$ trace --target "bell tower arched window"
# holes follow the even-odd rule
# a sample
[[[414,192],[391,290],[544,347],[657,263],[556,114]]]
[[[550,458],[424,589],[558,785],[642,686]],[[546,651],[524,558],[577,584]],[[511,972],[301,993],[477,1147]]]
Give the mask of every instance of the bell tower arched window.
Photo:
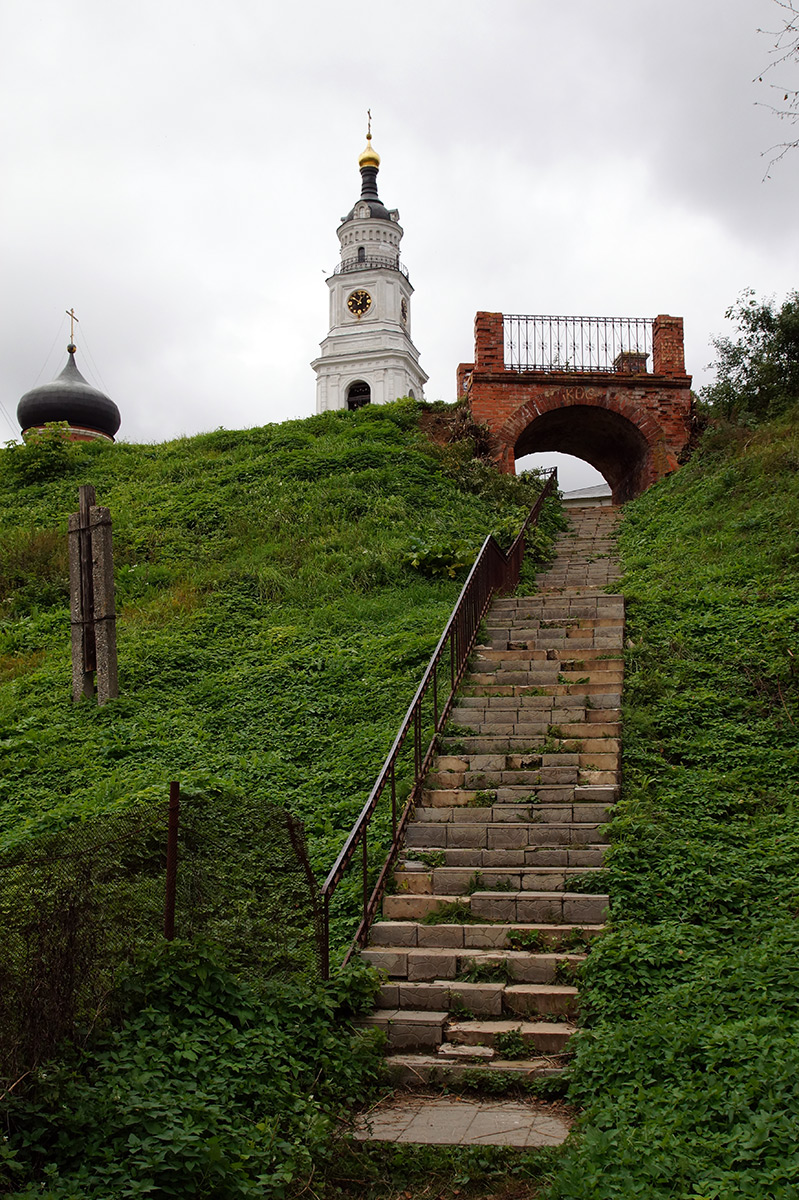
[[[356,381],[349,386],[347,393],[347,407],[349,411],[354,411],[370,403],[371,399],[371,390],[369,384],[363,381]]]

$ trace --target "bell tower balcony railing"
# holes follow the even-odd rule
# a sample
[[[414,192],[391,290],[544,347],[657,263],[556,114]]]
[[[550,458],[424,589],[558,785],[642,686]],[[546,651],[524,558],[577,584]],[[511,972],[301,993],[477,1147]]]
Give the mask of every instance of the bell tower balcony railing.
[[[398,257],[386,256],[367,256],[361,259],[352,258],[342,261],[335,267],[334,275],[357,272],[367,270],[389,269],[397,271],[409,279],[408,269],[400,263]]]

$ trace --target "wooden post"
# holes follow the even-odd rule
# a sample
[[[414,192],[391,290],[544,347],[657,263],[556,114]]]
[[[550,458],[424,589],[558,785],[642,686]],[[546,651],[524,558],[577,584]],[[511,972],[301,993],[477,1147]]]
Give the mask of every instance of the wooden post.
[[[69,516],[69,540],[72,649],[73,700],[95,695],[95,672],[97,676],[97,700],[101,705],[118,694],[112,538],[110,510],[96,505],[95,489],[89,484],[79,488],[79,511]]]

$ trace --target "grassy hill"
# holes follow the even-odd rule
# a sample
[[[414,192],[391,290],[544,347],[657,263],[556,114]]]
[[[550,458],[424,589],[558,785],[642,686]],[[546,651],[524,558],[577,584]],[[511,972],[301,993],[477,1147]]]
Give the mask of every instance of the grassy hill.
[[[567,1158],[551,1196],[566,1200],[775,1198],[796,1197],[799,1177],[796,1124],[799,1113],[799,924],[799,417],[793,414],[757,430],[729,426],[709,432],[691,463],[626,507],[621,533],[629,644],[624,699],[623,798],[610,828],[613,845],[607,871],[614,928],[589,958],[583,978],[590,1023],[579,1039],[571,1097],[586,1107],[582,1134]]]
[[[401,404],[239,433],[218,433],[156,447],[84,447],[5,452],[0,463],[2,595],[0,716],[3,834],[6,844],[29,843],[80,818],[143,803],[176,777],[231,821],[244,801],[288,806],[305,819],[314,866],[323,872],[360,805],[459,586],[458,571],[489,527],[508,535],[532,498],[528,485],[498,476],[473,459],[469,442],[437,450],[419,436],[417,407]],[[799,420],[789,415],[757,430],[726,426],[709,432],[691,463],[625,508],[621,539],[628,611],[623,798],[613,822],[608,876],[614,923],[584,967],[585,1027],[579,1036],[570,1094],[586,1115],[544,1192],[552,1200],[723,1200],[735,1196],[791,1200],[797,1181],[799,950]],[[12,1139],[0,1147],[0,1179],[18,1199],[127,1196],[294,1197],[309,1178],[318,1197],[471,1196],[531,1197],[546,1166],[480,1150],[479,1159],[438,1151],[339,1157],[331,1115],[378,1085],[374,1048],[342,1036],[342,1018],[369,990],[363,978],[324,989],[275,985],[258,996],[199,947],[176,945],[170,954],[150,954],[123,989],[123,1023],[25,1088],[3,1110]],[[84,480],[114,513],[119,585],[121,699],[104,709],[70,703],[63,528]],[[346,894],[337,936],[350,928]]]
[[[535,480],[503,477],[476,458],[469,423],[458,411],[452,444],[435,447],[419,428],[421,405],[399,402],[245,431],[224,431],[155,446],[68,444],[57,431],[0,455],[0,867],[44,848],[52,860],[88,834],[115,849],[120,813],[146,814],[165,804],[168,780],[178,779],[222,884],[212,948],[188,941],[153,945],[164,872],[144,882],[157,885],[157,900],[127,875],[91,892],[99,930],[126,917],[139,949],[133,970],[117,974],[100,1023],[89,1013],[79,1042],[41,1070],[22,1071],[1,1102],[7,1138],[0,1143],[2,1193],[58,1200],[79,1197],[290,1196],[332,1151],[336,1113],[369,1095],[379,1078],[379,1049],[371,1038],[351,1039],[345,1017],[372,997],[372,974],[355,971],[320,988],[298,922],[298,880],[281,872],[271,844],[283,807],[303,821],[313,870],[323,879],[360,810],[461,586],[468,565],[489,530],[508,545],[540,490]],[[104,707],[71,701],[66,520],[85,481],[113,514],[117,590],[120,697]],[[45,941],[69,907],[53,883],[30,900],[33,873],[0,869],[0,911],[7,917],[0,987],[13,998],[7,967],[25,959],[19,917]],[[343,884],[333,914],[334,950],[347,944],[356,924],[357,896]],[[370,841],[372,870],[385,858],[387,813]],[[540,551],[560,520],[556,501],[548,505],[536,544]],[[226,937],[228,914],[238,917],[235,948]]]
[[[215,790],[221,805],[247,801],[287,806],[304,821],[313,865],[319,874],[328,869],[365,797],[461,585],[465,565],[491,529],[507,542],[538,493],[536,483],[503,477],[473,458],[470,440],[437,449],[419,432],[417,405],[400,403],[237,432],[223,431],[155,446],[65,445],[57,439],[38,447],[11,448],[0,454],[0,755],[0,845],[12,845],[81,818],[164,795],[166,782],[177,778],[186,790]],[[92,482],[114,520],[121,698],[104,708],[69,701],[70,680],[66,521],[81,482]]]

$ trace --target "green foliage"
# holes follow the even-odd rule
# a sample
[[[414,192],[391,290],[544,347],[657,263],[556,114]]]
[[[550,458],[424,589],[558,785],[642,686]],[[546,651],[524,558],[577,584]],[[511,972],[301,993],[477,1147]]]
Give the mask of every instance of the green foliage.
[[[446,855],[444,851],[421,851],[411,850],[407,853],[414,859],[433,869],[446,865]]]
[[[54,1200],[119,1197],[289,1197],[295,1195],[316,1166],[329,1155],[334,1137],[334,1115],[372,1092],[380,1078],[380,1046],[374,1038],[352,1034],[345,1019],[352,1006],[363,1007],[363,980],[340,977],[328,988],[277,986],[260,998],[199,946],[169,943],[135,965],[122,989],[124,1023],[94,1039],[86,1049],[37,1071],[5,1101],[3,1116],[8,1134],[0,1173],[7,1195],[22,1198],[45,1195]],[[33,1182],[14,1192],[15,1175]]]
[[[466,961],[457,977],[458,981],[475,983],[486,982],[508,982],[511,978],[508,959],[499,959],[487,960],[476,958]]]
[[[302,993],[265,976],[253,951],[271,937],[271,967],[296,967],[295,897],[288,885],[266,906],[261,897],[271,862],[246,812],[288,810],[304,822],[313,869],[323,878],[362,805],[461,586],[448,572],[431,580],[409,564],[414,545],[433,545],[454,536],[477,548],[488,531],[517,528],[539,485],[472,464],[468,446],[441,453],[418,432],[418,405],[402,402],[245,431],[224,430],[159,446],[71,444],[56,430],[0,453],[0,759],[0,848],[32,848],[48,837],[161,798],[173,778],[194,801],[198,821],[223,840],[230,912],[222,904],[209,915],[221,952],[176,945],[127,984],[123,1023],[98,1025],[80,1050],[37,1071],[13,1089],[4,1116],[9,1139],[0,1146],[5,1191],[26,1198],[295,1196],[333,1155],[333,1119],[338,1109],[368,1095],[379,1076],[374,1036],[351,1038],[346,1016],[371,999],[375,975],[354,970],[322,989],[305,983]],[[65,532],[80,482],[92,482],[114,521],[121,697],[105,707],[71,703]],[[359,909],[358,879],[346,878],[330,912],[334,950],[349,943]],[[370,871],[374,879],[391,840],[388,796],[369,833]],[[398,798],[408,793],[408,763],[398,764]],[[555,529],[557,503],[545,506],[546,529]]]
[[[460,901],[440,902],[436,907],[422,918],[422,923],[430,925],[441,924],[458,924],[481,923],[482,919],[473,916],[468,905]]]
[[[795,1194],[799,1168],[795,1131],[799,1110],[799,1078],[795,1030],[799,1007],[799,804],[799,668],[799,553],[796,548],[799,525],[799,413],[795,410],[742,439],[721,440],[712,430],[690,463],[627,507],[621,533],[627,603],[623,794],[607,833],[612,844],[605,871],[612,900],[613,928],[596,942],[580,973],[581,1005],[588,1022],[578,1035],[570,1098],[586,1108],[582,1128],[550,1194],[560,1200],[600,1200],[791,1197]]]
[[[736,338],[718,336],[712,340],[718,357],[714,365],[717,373],[716,381],[702,389],[700,396],[714,415],[749,426],[768,420],[795,406],[799,400],[799,291],[792,291],[778,309],[773,300],[757,300],[752,290],[747,288],[724,315],[736,323]]]
[[[480,1200],[524,1200],[534,1195],[529,1185],[543,1182],[550,1176],[561,1153],[560,1147],[521,1151],[514,1148],[486,1145],[443,1146],[394,1144],[379,1142],[369,1142],[345,1146],[328,1177],[329,1190],[319,1191],[320,1200],[341,1196],[356,1196],[361,1200],[406,1200],[410,1197],[450,1200],[473,1198]]]
[[[418,431],[416,405],[402,402],[244,431],[221,431],[157,446],[70,444],[79,472],[23,485],[15,463],[30,447],[0,452],[0,500],[4,513],[0,562],[0,842],[16,842],[73,820],[151,799],[174,777],[187,789],[216,793],[225,812],[236,812],[223,794],[289,809],[304,821],[312,863],[319,878],[328,870],[363,803],[458,592],[457,580],[423,578],[408,563],[411,544],[452,532],[478,546],[486,532],[522,512],[538,486],[482,468],[467,484]],[[121,698],[103,709],[69,702],[70,677],[65,542],[66,516],[77,507],[77,484],[89,478],[114,519]],[[351,933],[358,902],[353,883],[343,882],[331,913],[334,939],[341,945]],[[378,871],[391,833],[387,799],[370,836],[371,870]]]
[[[56,479],[74,472],[86,456],[86,448],[71,442],[68,422],[51,422],[41,430],[32,430],[23,443],[13,442],[6,443],[5,452],[7,467],[13,478],[20,484],[33,484]]]
[[[476,792],[467,802],[467,807],[492,807],[497,801],[497,789],[483,789]]]
[[[496,1051],[499,1057],[506,1060],[519,1059],[526,1059],[530,1057],[530,1051],[519,1029],[498,1033],[495,1040]]]
[[[454,533],[450,537],[430,542],[424,542],[419,539],[413,539],[407,558],[408,563],[422,575],[432,578],[443,577],[453,579],[464,573],[472,564],[479,550],[479,545],[459,539]]]

